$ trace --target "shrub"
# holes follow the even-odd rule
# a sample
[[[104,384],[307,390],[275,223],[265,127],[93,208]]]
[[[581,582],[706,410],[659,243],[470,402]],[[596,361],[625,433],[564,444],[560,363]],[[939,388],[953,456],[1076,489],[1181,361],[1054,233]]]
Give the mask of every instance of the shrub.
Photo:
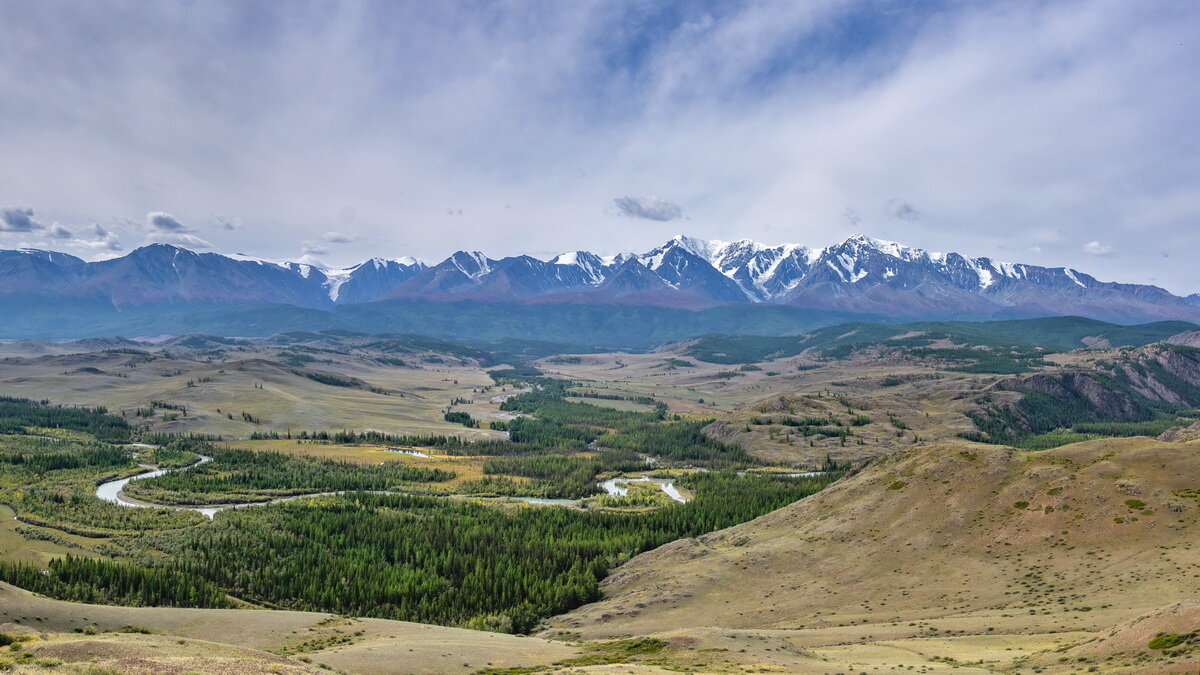
[[[475,421],[469,413],[463,412],[456,411],[452,412],[446,412],[444,415],[444,420],[451,423],[461,424],[466,427],[471,428],[477,426]]]
[[[1149,649],[1160,650],[1168,649],[1182,644],[1185,640],[1185,636],[1179,634],[1169,633],[1163,633],[1150,640],[1147,646]]]

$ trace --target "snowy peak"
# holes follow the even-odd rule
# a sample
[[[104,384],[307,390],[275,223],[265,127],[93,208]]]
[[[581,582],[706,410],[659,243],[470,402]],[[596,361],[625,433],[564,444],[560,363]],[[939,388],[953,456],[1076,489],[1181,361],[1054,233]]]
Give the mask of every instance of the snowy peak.
[[[586,251],[576,251],[558,255],[550,261],[552,265],[577,268],[592,284],[602,283],[606,277],[607,265],[601,257]]]
[[[495,262],[479,251],[468,252],[464,251],[458,251],[448,258],[442,265],[449,264],[469,278],[475,279],[491,271],[492,267]]]
[[[922,249],[909,247],[892,241],[871,238],[861,234],[857,234],[848,238],[840,244],[839,248],[849,251],[872,251],[901,260],[908,261],[928,260],[940,256],[941,254],[931,254]]]
[[[376,299],[426,268],[424,264],[411,257],[404,257],[397,259],[388,259],[376,257],[347,268],[324,270],[326,279],[324,286],[330,300],[335,303],[367,302]]]

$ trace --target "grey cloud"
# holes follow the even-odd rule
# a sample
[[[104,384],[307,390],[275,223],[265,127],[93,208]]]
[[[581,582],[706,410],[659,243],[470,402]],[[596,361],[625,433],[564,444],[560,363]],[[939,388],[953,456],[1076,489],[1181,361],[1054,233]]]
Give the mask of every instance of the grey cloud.
[[[613,199],[613,204],[621,215],[628,217],[664,222],[676,220],[683,217],[682,209],[678,204],[653,196],[640,197],[624,196]]]
[[[146,221],[151,228],[160,232],[179,233],[184,233],[191,232],[191,229],[169,214],[162,212],[152,212],[147,214]]]
[[[71,243],[77,247],[101,251],[105,251],[114,252],[123,250],[123,246],[117,236],[108,232],[105,236],[97,239],[75,239]]]
[[[5,208],[0,211],[0,232],[29,232],[44,229],[43,225],[33,218],[34,214],[33,209],[23,208]]]
[[[69,239],[73,238],[73,234],[63,226],[56,222],[49,228],[49,235],[54,238],[61,239]]]
[[[918,210],[908,201],[900,198],[893,198],[887,202],[887,208],[889,215],[895,218],[911,222],[917,219],[920,215]]]
[[[90,235],[90,239],[77,239],[73,243],[79,246],[100,251],[119,251],[123,250],[123,246],[118,237],[115,233],[109,231],[98,223],[93,223],[86,228],[86,233]]]
[[[350,243],[358,239],[355,236],[339,232],[326,232],[323,237],[323,240],[329,243],[337,244]]]
[[[240,221],[223,215],[218,214],[215,217],[218,227],[224,230],[237,230],[240,226]]]

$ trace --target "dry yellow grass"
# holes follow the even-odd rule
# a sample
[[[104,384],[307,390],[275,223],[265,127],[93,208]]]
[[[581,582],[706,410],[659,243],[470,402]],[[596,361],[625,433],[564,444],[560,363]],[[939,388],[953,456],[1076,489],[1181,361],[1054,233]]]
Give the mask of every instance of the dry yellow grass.
[[[444,469],[455,472],[456,477],[450,481],[431,485],[431,487],[449,487],[483,477],[482,465],[485,457],[437,454],[436,449],[425,447],[412,448],[429,456],[423,457],[387,450],[393,446],[362,444],[348,445],[290,439],[231,441],[222,445],[253,450],[278,452],[292,455],[327,458],[367,465],[376,465],[385,462]]]
[[[123,411],[133,423],[148,424],[156,431],[205,433],[237,438],[249,436],[253,431],[322,430],[336,429],[375,430],[396,434],[437,434],[481,438],[502,436],[498,432],[467,428],[443,422],[442,411],[454,398],[473,398],[475,390],[494,384],[488,374],[474,365],[443,365],[424,367],[394,367],[339,354],[331,363],[314,364],[310,369],[359,379],[390,394],[386,395],[366,389],[322,384],[296,373],[296,369],[274,360],[273,350],[245,350],[229,354],[227,361],[211,363],[180,357],[158,357],[148,361],[128,354],[96,353],[0,359],[0,385],[7,395],[49,400],[58,403],[104,406],[115,413]],[[135,410],[148,407],[152,399],[186,407],[189,414],[167,421],[176,411],[161,410],[150,420],[133,416]],[[245,422],[243,411],[261,422]],[[485,402],[480,405],[498,411],[498,405]]]
[[[20,661],[7,662],[13,657],[0,653],[0,667],[6,666],[18,672],[119,673],[135,675],[145,675],[198,673],[217,675],[242,675],[273,674],[286,675],[323,672],[318,667],[263,651],[207,641],[156,635],[111,633],[85,636],[73,634],[42,634],[20,646],[29,656]]]
[[[102,662],[130,663],[123,659],[140,659],[146,671],[128,670],[118,664],[119,672],[232,672],[223,669],[235,665],[227,659],[242,661],[233,672],[266,672],[283,662],[296,672],[309,672],[302,658],[354,673],[469,673],[489,666],[510,667],[546,664],[576,655],[577,650],[565,644],[539,639],[379,619],[345,619],[326,614],[287,611],[150,608],[97,606],[48,600],[0,582],[0,626],[9,623],[50,635],[50,639],[31,644],[31,651],[45,649],[59,659],[75,654],[82,664],[97,658]],[[128,625],[150,628],[158,635],[109,635],[102,637],[71,635],[78,628],[112,633]],[[294,654],[286,660],[264,652],[268,651]],[[178,671],[173,664],[186,659],[188,667]],[[217,647],[192,642],[222,643]],[[171,649],[158,651],[157,644]]]
[[[1174,649],[1152,649],[1149,645],[1156,636],[1163,634],[1188,635],[1200,629],[1200,604],[1193,599],[1188,599],[1139,616],[1079,640],[1061,652],[1038,654],[1018,662],[1022,670],[1036,669],[1052,673],[1067,673],[1090,668],[1090,664],[1102,664],[1105,670],[1144,673],[1195,673],[1200,671],[1200,651],[1187,645]]]
[[[896,660],[898,651],[952,639],[960,661],[1009,660],[1028,652],[1069,644],[1088,633],[1200,593],[1200,444],[1167,444],[1144,438],[1094,441],[1035,454],[958,442],[900,452],[811,498],[744,524],[692,540],[679,540],[630,561],[604,582],[605,599],[553,620],[553,629],[586,639],[713,630],[772,631],[798,647],[842,664],[877,665]],[[966,638],[1038,635],[1008,660]],[[936,653],[927,649],[923,659],[927,666]]]
[[[95,555],[88,549],[96,541],[55,530],[25,525],[15,519],[13,510],[8,506],[0,504],[0,560],[6,560],[45,564],[50,560],[68,555],[83,556]],[[40,532],[68,544],[44,539],[25,537],[17,528]]]
[[[692,418],[717,419],[705,432],[723,441],[738,444],[757,457],[802,468],[818,468],[827,457],[858,462],[923,442],[950,439],[975,427],[964,413],[973,405],[971,393],[984,390],[1004,376],[967,374],[941,370],[908,358],[868,353],[837,361],[819,362],[800,355],[757,364],[757,369],[742,371],[738,365],[706,363],[683,355],[676,349],[645,354],[602,354],[579,356],[579,363],[565,363],[550,357],[537,363],[548,372],[583,383],[582,388],[625,396],[652,396],[668,404],[671,411]],[[871,424],[850,430],[854,435],[843,445],[839,438],[801,438],[784,425],[754,425],[751,420],[790,412],[800,416],[838,415],[846,423],[850,409],[871,418]],[[672,368],[666,365],[671,358],[688,361],[694,366]],[[902,431],[891,423],[893,416],[907,428]],[[886,378],[900,383],[883,387]]]

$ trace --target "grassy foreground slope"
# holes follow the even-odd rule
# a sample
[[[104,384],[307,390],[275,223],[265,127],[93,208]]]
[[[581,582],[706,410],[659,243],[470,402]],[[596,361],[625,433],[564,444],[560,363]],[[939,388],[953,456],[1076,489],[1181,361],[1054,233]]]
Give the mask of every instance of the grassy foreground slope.
[[[747,523],[693,539],[680,540],[633,559],[604,581],[605,599],[553,620],[555,630],[586,638],[735,630],[787,638],[793,647],[850,664],[895,662],[869,653],[883,641],[999,639],[1016,634],[1054,636],[1043,644],[1045,649],[1099,636],[1085,635],[1200,594],[1200,445],[1131,438],[1091,441],[1037,453],[969,443],[946,443],[899,452],[817,495]],[[1177,656],[1142,645],[1130,659],[1162,667],[1200,655],[1191,650]],[[995,656],[989,667],[1020,668],[1019,651]],[[978,661],[990,651],[983,643],[956,653],[959,660]],[[1072,670],[1056,660],[1045,667]]]
[[[0,632],[9,635],[45,635],[20,644],[37,659],[51,659],[70,665],[111,668],[108,672],[198,672],[202,673],[319,672],[318,664],[354,673],[436,673],[469,672],[490,667],[528,666],[571,657],[578,651],[565,644],[493,633],[378,619],[347,619],[328,614],[286,611],[153,608],[88,605],[50,600],[0,582]],[[153,630],[153,635],[119,631],[141,626]],[[31,659],[29,666],[46,665]]]

